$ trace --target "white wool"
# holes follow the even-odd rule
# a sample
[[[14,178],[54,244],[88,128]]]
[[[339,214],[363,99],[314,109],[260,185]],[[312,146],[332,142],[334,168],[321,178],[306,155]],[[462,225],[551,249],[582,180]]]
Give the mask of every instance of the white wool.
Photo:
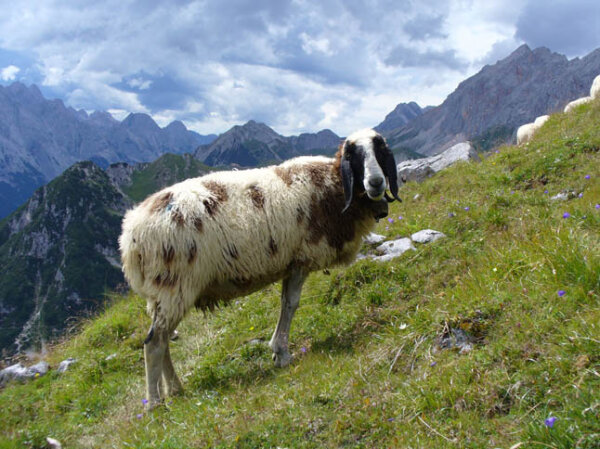
[[[538,129],[543,126],[548,119],[549,119],[549,115],[543,115],[538,117],[537,117],[534,122],[534,124]]]
[[[300,226],[298,216],[310,217],[311,202],[322,197],[325,186],[334,188],[333,169],[334,159],[322,157],[301,157],[285,162],[279,166],[241,171],[216,172],[203,177],[186,180],[156,193],[125,215],[123,223],[123,232],[119,239],[125,276],[134,290],[147,299],[149,313],[153,313],[157,303],[161,305],[157,318],[159,325],[169,329],[176,325],[201,295],[211,304],[217,299],[228,299],[247,294],[283,277],[292,264],[300,264],[312,271],[336,264],[349,262],[359,250],[363,236],[369,232],[375,223],[372,217],[357,224],[354,240],[346,243],[341,252],[331,247],[323,237],[317,244],[308,244],[309,232],[306,224]],[[328,176],[323,180],[324,188],[316,188],[307,172],[297,171],[294,183],[288,186],[276,171],[308,164],[320,166]],[[214,181],[226,187],[227,199],[218,205],[213,218],[203,203],[215,197],[205,185]],[[249,194],[251,188],[259,189],[264,199],[264,208],[256,208]],[[156,200],[167,195],[169,199],[167,206],[158,211],[153,209]],[[157,285],[155,280],[159,275],[163,279],[171,275],[169,286]],[[202,230],[198,231],[193,224],[195,220],[202,220]],[[170,263],[165,263],[165,253],[173,254]],[[191,250],[195,253],[194,261],[188,261]],[[268,251],[274,243],[277,251]]]
[[[597,75],[593,81],[590,91],[590,97],[594,99],[600,97],[600,75]]]
[[[564,109],[564,113],[568,113],[576,107],[583,104],[588,103],[592,101],[592,96],[587,96],[589,97],[583,97],[573,101],[567,104]]]
[[[529,141],[533,136],[533,135],[537,129],[536,125],[533,123],[529,123],[519,127],[517,131],[517,145],[520,145]]]

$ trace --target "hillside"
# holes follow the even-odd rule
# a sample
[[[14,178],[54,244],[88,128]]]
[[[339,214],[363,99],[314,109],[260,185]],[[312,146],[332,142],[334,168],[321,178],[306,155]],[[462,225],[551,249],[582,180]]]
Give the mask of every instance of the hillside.
[[[460,141],[471,140],[477,148],[487,150],[499,142],[508,142],[514,135],[516,128],[522,124],[531,122],[538,116],[561,110],[569,101],[588,95],[592,81],[600,72],[600,48],[584,57],[569,60],[564,56],[543,47],[532,50],[524,44],[507,57],[491,65],[486,65],[476,74],[460,83],[441,105],[426,111],[403,126],[385,130],[384,134],[393,148],[407,148],[428,156],[439,153]]]
[[[277,320],[280,284],[274,285],[207,316],[193,312],[179,327],[180,338],[170,346],[175,366],[183,380],[185,392],[151,414],[143,414],[144,374],[142,342],[149,324],[142,299],[132,296],[119,298],[98,317],[82,324],[80,332],[51,350],[46,358],[54,369],[63,358],[74,357],[78,360],[64,375],[55,371],[26,385],[12,384],[0,391],[0,447],[44,447],[47,435],[60,440],[65,447],[242,448],[271,447],[307,448],[340,447],[488,448],[531,447],[592,449],[600,446],[600,375],[600,159],[600,102],[553,116],[526,147],[501,147],[478,165],[458,164],[420,184],[409,183],[401,188],[402,203],[392,203],[390,221],[379,222],[376,231],[390,238],[429,228],[444,232],[448,237],[382,264],[364,260],[348,268],[310,275],[289,337],[296,362],[288,369],[274,369],[266,344]],[[443,349],[454,335],[468,338],[469,349]],[[550,198],[563,191],[574,192],[572,199],[561,201]]]
[[[168,153],[150,163],[133,164],[121,163],[112,164],[105,170],[113,183],[135,202],[141,201],[150,194],[182,180],[207,174],[211,168],[201,163],[190,154],[177,155]]]
[[[16,352],[39,350],[43,342],[60,337],[73,322],[101,309],[106,300],[106,293],[123,283],[117,241],[121,231],[121,220],[126,209],[148,195],[168,185],[207,173],[210,169],[188,154],[181,155],[167,154],[151,163],[129,164],[125,163],[113,164],[104,171],[91,161],[76,163],[47,185],[38,189],[24,205],[0,222],[0,269],[3,275],[0,281],[0,354],[4,357],[12,356]]]
[[[122,215],[131,204],[111,183],[108,177],[98,166],[89,161],[75,164],[53,181],[36,191],[32,198],[16,212],[0,222],[0,270],[3,274],[0,280],[0,348],[5,356],[39,346],[40,342],[61,335],[71,319],[96,311],[104,300],[105,288],[114,288],[123,281],[117,245]]]

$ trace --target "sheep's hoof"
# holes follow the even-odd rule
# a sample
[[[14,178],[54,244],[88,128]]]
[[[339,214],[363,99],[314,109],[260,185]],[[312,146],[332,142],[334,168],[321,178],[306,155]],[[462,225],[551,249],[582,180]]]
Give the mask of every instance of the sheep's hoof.
[[[149,400],[145,405],[146,412],[150,412],[154,410],[160,406],[163,405],[163,401],[161,399],[158,399],[154,400]]]
[[[291,354],[287,351],[285,352],[277,353],[273,353],[273,356],[272,356],[274,363],[276,367],[281,368],[288,366],[291,362],[292,358]]]

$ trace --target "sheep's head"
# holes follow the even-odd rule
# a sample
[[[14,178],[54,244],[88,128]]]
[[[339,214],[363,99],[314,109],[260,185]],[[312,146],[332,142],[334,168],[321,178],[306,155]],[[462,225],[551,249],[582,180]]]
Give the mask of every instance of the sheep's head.
[[[391,202],[395,199],[402,201],[398,196],[398,185],[396,164],[393,154],[387,145],[383,137],[372,129],[365,129],[352,134],[343,142],[341,150],[341,174],[345,198],[345,206],[342,212],[346,212],[352,201],[354,195],[366,195],[374,202],[382,201],[384,197],[387,202]],[[385,192],[388,187],[393,199]],[[387,210],[384,216],[379,215],[374,218],[382,218],[387,214]]]

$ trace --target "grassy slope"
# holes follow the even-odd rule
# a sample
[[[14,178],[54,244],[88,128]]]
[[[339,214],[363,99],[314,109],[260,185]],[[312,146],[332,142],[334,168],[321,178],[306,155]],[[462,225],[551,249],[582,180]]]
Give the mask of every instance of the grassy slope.
[[[83,325],[82,332],[52,350],[48,357],[52,366],[70,355],[80,360],[66,375],[51,374],[25,385],[11,385],[0,392],[0,447],[42,447],[45,436],[55,437],[68,447],[240,447],[319,447],[506,448],[524,441],[524,447],[589,448],[600,446],[600,210],[595,207],[600,201],[600,104],[584,105],[570,115],[554,115],[526,148],[503,147],[480,164],[460,164],[419,185],[409,184],[402,188],[403,204],[393,204],[394,223],[381,222],[376,230],[390,237],[403,236],[427,227],[442,231],[449,236],[385,264],[362,261],[347,269],[315,274],[308,279],[292,329],[291,346],[297,360],[288,369],[274,370],[266,344],[247,344],[252,339],[268,340],[276,322],[280,288],[277,284],[204,318],[201,313],[192,312],[180,326],[181,338],[172,344],[173,358],[187,391],[152,414],[142,416],[143,374],[142,341],[149,323],[141,298],[120,298],[98,318]],[[465,354],[436,348],[446,326],[461,327],[479,338],[473,350]],[[559,203],[549,198],[565,188],[583,192],[583,197]],[[551,429],[543,424],[550,415],[558,419]]]

